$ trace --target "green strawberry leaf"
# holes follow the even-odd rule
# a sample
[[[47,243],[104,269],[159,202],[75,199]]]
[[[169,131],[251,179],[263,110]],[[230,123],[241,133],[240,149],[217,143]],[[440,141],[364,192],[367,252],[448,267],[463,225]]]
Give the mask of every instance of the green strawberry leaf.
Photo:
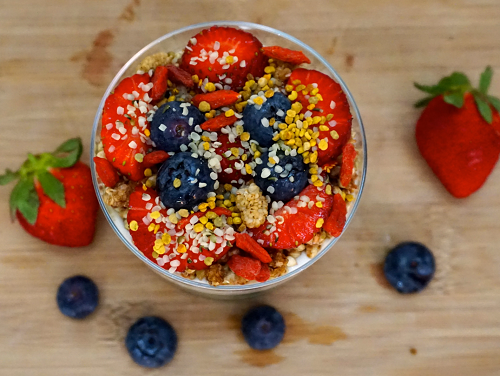
[[[474,93],[474,98],[479,111],[484,120],[490,124],[492,123],[493,117],[492,111],[490,106],[481,96]]]
[[[426,93],[433,95],[438,95],[443,93],[443,89],[438,85],[431,86],[418,84],[419,83],[414,82],[414,86],[418,89]]]
[[[492,66],[488,66],[482,74],[481,73],[479,84],[479,90],[482,94],[487,95],[488,90],[490,86],[493,74],[493,71],[491,67]]]
[[[7,169],[5,173],[6,174],[0,175],[0,186],[3,185],[5,185],[9,183],[18,178],[18,174],[17,172],[13,172],[9,169]]]
[[[80,138],[74,138],[65,142],[61,145],[52,153],[53,159],[51,162],[51,166],[54,167],[65,168],[73,166],[80,158],[83,150],[83,147]]]
[[[451,91],[462,90],[466,87],[466,88],[470,88],[471,86],[470,82],[468,78],[464,73],[460,72],[454,72],[449,76],[445,77],[439,81],[438,86],[443,88],[447,91]]]
[[[431,101],[436,97],[432,96],[431,97],[427,97],[420,100],[415,103],[414,106],[415,108],[419,108],[427,106],[430,102]]]
[[[37,172],[37,177],[43,189],[44,193],[56,203],[63,208],[66,208],[65,193],[63,183],[47,171],[41,171]]]
[[[461,92],[452,92],[444,95],[443,98],[445,102],[450,104],[458,108],[462,107],[464,103],[464,94]]]
[[[10,205],[11,217],[14,218],[17,209],[19,210],[23,216],[30,224],[34,224],[37,218],[39,205],[39,199],[32,180],[30,179],[21,179],[16,185],[11,193],[9,204]]]
[[[500,113],[500,99],[497,98],[493,96],[488,96],[488,99],[491,105]]]

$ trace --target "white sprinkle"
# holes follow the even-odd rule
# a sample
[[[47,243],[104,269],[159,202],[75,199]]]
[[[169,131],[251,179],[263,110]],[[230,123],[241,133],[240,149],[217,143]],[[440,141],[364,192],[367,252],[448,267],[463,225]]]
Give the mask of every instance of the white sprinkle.
[[[172,260],[170,263],[171,266],[176,268],[177,267],[180,265],[180,261],[178,260]]]
[[[195,118],[190,117],[188,121],[188,123],[191,127],[193,125],[194,119]]]
[[[214,49],[216,51],[218,51],[220,47],[220,42],[218,41],[217,40],[214,44],[213,50]]]
[[[199,188],[203,188],[207,186],[207,184],[202,182],[199,183]]]
[[[279,173],[283,172],[283,168],[281,166],[277,165],[275,168],[275,170],[278,174]]]
[[[197,43],[197,39],[193,37],[193,38],[190,39],[190,41],[192,45],[196,45]]]
[[[230,84],[232,83],[232,79],[231,78],[227,78],[223,81],[225,81],[225,83]]]
[[[187,107],[184,107],[183,110],[182,114],[183,116],[187,116],[189,113],[189,111]]]
[[[183,153],[184,152],[188,150],[188,146],[184,144],[180,145],[180,149]]]
[[[335,127],[337,123],[335,120],[331,120],[328,124],[332,127]]]
[[[224,65],[223,64],[222,69],[228,70],[226,69],[229,69],[230,65],[228,64]]]
[[[114,140],[118,140],[120,139],[120,135],[119,135],[115,133],[114,132],[111,136]]]
[[[113,145],[111,145],[108,150],[109,153],[113,153],[115,150],[115,146]]]
[[[130,148],[135,149],[137,148],[137,143],[135,141],[131,141],[128,145]]]
[[[142,200],[144,201],[148,201],[152,198],[151,197],[149,194],[145,193],[143,193],[142,196]]]
[[[112,123],[108,123],[107,125],[106,123],[106,129],[109,130],[113,128],[113,124]]]
[[[266,178],[270,176],[271,174],[271,173],[270,169],[266,168],[265,167],[262,171],[261,176],[262,178]]]
[[[261,120],[261,124],[265,127],[269,127],[269,120],[267,118],[263,117]]]
[[[213,172],[210,173],[210,178],[213,180],[217,180],[218,176],[217,173]]]
[[[243,68],[246,66],[246,63],[244,59],[242,62],[241,60],[240,67]]]
[[[275,192],[275,188],[271,186],[270,185],[267,189],[267,193],[268,191],[271,195],[272,194]]]
[[[332,100],[330,104],[330,108],[333,109],[336,107],[336,103]]]
[[[132,93],[136,99],[140,97],[140,95],[137,91],[133,91]]]
[[[126,131],[125,127],[120,127],[118,130],[122,135],[126,134],[127,131]]]
[[[307,118],[311,117],[312,116],[312,112],[308,110],[308,111],[305,112],[304,117]]]
[[[166,125],[162,124],[159,126],[159,130],[163,132],[167,129]]]
[[[117,114],[119,115],[123,115],[124,113],[124,108],[120,106],[117,108]]]
[[[276,113],[277,116],[282,117],[285,115],[284,111],[281,109],[279,109]]]

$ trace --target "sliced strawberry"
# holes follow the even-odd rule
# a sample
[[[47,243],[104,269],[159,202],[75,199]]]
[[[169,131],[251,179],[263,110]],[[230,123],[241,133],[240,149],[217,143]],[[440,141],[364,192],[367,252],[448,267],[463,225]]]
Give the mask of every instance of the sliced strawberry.
[[[256,274],[255,280],[258,282],[263,282],[267,281],[270,277],[270,270],[267,264],[261,263],[261,269],[257,275]]]
[[[328,141],[328,148],[325,150],[318,149],[318,164],[323,165],[338,157],[342,153],[342,148],[349,140],[351,136],[351,131],[352,117],[346,96],[343,92],[341,86],[328,76],[318,71],[300,68],[293,70],[288,82],[296,88],[295,82],[300,81],[300,84],[307,86],[316,84],[320,94],[323,100],[318,102],[312,112],[312,116],[325,116],[332,114],[333,118],[325,124],[329,127],[329,131],[319,131],[319,139],[322,140],[326,138]],[[303,106],[302,113],[308,112],[307,106],[311,105],[302,91],[298,91],[298,100]]]
[[[154,262],[157,260],[153,257],[153,249],[158,232],[162,233],[166,231],[165,223],[161,221],[161,218],[167,216],[166,210],[161,208],[159,204],[159,197],[157,192],[151,188],[143,189],[142,185],[138,185],[135,190],[130,196],[129,203],[129,210],[127,214],[127,222],[129,226],[132,239],[137,248],[147,257]],[[159,222],[151,218],[151,213],[158,211],[161,215]]]
[[[221,113],[221,114],[213,118],[208,120],[201,124],[201,128],[206,131],[215,132],[225,127],[226,126],[234,124],[238,119],[237,119],[235,115],[233,115],[228,117],[224,114],[226,113]]]
[[[166,161],[170,156],[168,153],[162,150],[156,150],[144,156],[143,163],[143,167],[148,168],[152,167],[158,164],[160,164]]]
[[[331,210],[333,203],[333,196],[326,193],[324,188],[319,188],[309,184],[299,195],[299,200],[293,199],[280,209],[274,213],[275,222],[271,224],[268,220],[262,225],[253,231],[253,238],[257,240],[263,247],[269,247],[279,249],[285,249],[294,248],[311,240],[316,232],[320,231],[321,227],[321,223],[320,219],[326,220]],[[313,205],[308,203],[313,201]]]
[[[193,75],[197,75],[203,81],[206,77],[209,82],[223,85],[225,90],[227,85],[234,90],[242,87],[246,80],[247,75],[251,74],[255,77],[262,77],[267,60],[261,50],[262,46],[261,42],[251,34],[242,30],[229,27],[214,26],[209,29],[203,30],[190,39],[182,57],[181,67]]]
[[[222,171],[218,174],[218,178],[221,183],[231,183],[240,179],[247,181],[253,177],[249,174],[243,175],[240,170],[236,169],[235,164],[247,163],[251,161],[251,154],[246,153],[248,159],[244,162],[241,160],[242,155],[238,152],[238,158],[233,154],[227,156],[228,152],[235,148],[239,151],[244,150],[241,143],[240,139],[236,139],[235,142],[230,142],[227,134],[219,134],[217,141],[221,143],[220,147],[215,148],[215,153],[222,157],[220,163]]]
[[[242,256],[235,254],[229,259],[227,264],[232,271],[237,275],[248,280],[255,280],[261,269],[261,265],[262,265],[260,261],[249,257]]]
[[[174,65],[170,65],[166,66],[168,67],[170,74],[170,79],[174,82],[185,86],[188,88],[193,88],[194,86],[194,82],[190,73],[185,70],[178,67]]]
[[[134,181],[144,178],[144,166],[136,158],[136,153],[145,154],[152,142],[143,133],[149,126],[147,119],[148,111],[152,110],[148,93],[151,88],[148,74],[136,75],[123,79],[114,92],[106,100],[102,117],[102,124],[101,137],[106,157],[111,164],[123,175]]]
[[[240,94],[234,91],[230,90],[218,90],[213,92],[204,94],[198,94],[193,97],[192,102],[197,108],[201,102],[204,101],[210,104],[211,109],[215,109],[226,106],[229,106],[235,103],[239,98]]]
[[[343,147],[342,156],[342,164],[340,174],[340,183],[342,187],[347,187],[352,180],[354,165],[357,153],[353,144],[349,143]]]
[[[271,58],[276,59],[293,64],[298,65],[304,63],[310,64],[311,62],[309,58],[301,51],[297,51],[278,46],[270,46],[266,47],[263,47],[263,54]]]
[[[107,159],[98,157],[94,157],[93,160],[95,164],[97,174],[102,181],[105,186],[112,188],[116,186],[120,179],[118,173]]]
[[[246,233],[235,233],[236,241],[236,246],[242,250],[248,253],[263,263],[271,263],[272,259],[268,252],[261,246],[251,237]]]
[[[164,96],[167,90],[168,84],[168,68],[164,66],[158,66],[154,71],[151,81],[153,84],[150,97],[154,102],[161,100]]]
[[[324,230],[334,237],[340,236],[344,228],[346,222],[347,208],[345,202],[340,194],[334,194],[334,201],[332,211],[323,226]]]

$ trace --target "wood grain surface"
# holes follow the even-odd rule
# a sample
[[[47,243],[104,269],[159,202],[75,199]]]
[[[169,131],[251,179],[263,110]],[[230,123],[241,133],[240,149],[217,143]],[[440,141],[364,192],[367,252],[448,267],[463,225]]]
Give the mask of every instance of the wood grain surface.
[[[500,2],[496,0],[320,0],[316,1],[174,0],[0,0],[0,105],[1,109],[0,169],[20,166],[27,152],[49,151],[69,137],[82,136],[86,150],[83,159],[87,162],[93,116],[107,84],[132,54],[161,35],[190,24],[223,19],[261,23],[288,32],[318,50],[341,74],[358,102],[368,135],[369,165],[366,189],[357,215],[339,243],[321,261],[282,287],[252,300],[216,301],[191,295],[160,279],[123,246],[100,214],[95,242],[85,249],[71,250],[47,245],[23,232],[19,225],[8,221],[8,188],[0,187],[0,375],[29,375],[254,375],[261,372],[272,375],[441,376],[500,375],[500,170],[498,166],[480,192],[465,200],[455,200],[443,189],[419,155],[414,140],[414,125],[419,113],[411,105],[422,96],[411,86],[414,80],[429,84],[458,68],[476,79],[488,63],[498,70],[491,91],[500,95]],[[423,241],[436,253],[438,271],[428,289],[419,295],[404,298],[386,287],[378,266],[389,248],[403,240]],[[132,363],[122,343],[128,327],[138,316],[156,314],[172,322],[181,340],[174,361],[161,370],[147,371]],[[288,326],[285,342],[272,352],[253,353],[238,335],[238,320],[247,308],[259,303],[271,303],[285,314]],[[93,277],[102,292],[101,305],[92,316],[80,323],[64,318],[57,309],[54,295],[61,280],[76,273]]]

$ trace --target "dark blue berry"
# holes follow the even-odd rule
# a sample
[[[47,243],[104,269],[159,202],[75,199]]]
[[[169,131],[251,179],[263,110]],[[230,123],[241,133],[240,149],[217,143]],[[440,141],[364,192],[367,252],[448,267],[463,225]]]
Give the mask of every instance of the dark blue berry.
[[[274,308],[270,306],[259,306],[246,313],[242,320],[242,326],[241,328],[245,339],[249,346],[257,350],[266,350],[274,348],[281,342],[284,336],[286,326],[282,315]]]
[[[150,368],[155,368],[160,367],[171,361],[176,351],[177,345],[177,336],[175,331],[169,323],[162,319],[157,317],[143,317],[134,323],[130,328],[126,337],[125,342],[128,351],[132,359],[139,365]]]
[[[244,129],[250,133],[252,139],[258,142],[261,147],[269,147],[274,143],[273,139],[273,135],[276,130],[271,126],[264,126],[261,119],[266,118],[268,122],[273,117],[276,121],[276,126],[285,121],[286,113],[291,107],[291,102],[286,96],[279,92],[275,92],[274,95],[261,105],[260,109],[257,109],[257,106],[250,104],[245,107],[243,114]],[[280,115],[276,114],[280,111]]]
[[[181,152],[174,155],[164,162],[158,172],[157,179],[157,188],[162,202],[166,207],[178,210],[182,208],[191,209],[208,198],[208,193],[213,191],[215,182],[210,176],[213,171],[209,168],[206,160],[203,157],[195,158],[189,152]],[[173,185],[178,178],[181,184],[178,188]]]
[[[264,195],[269,195],[273,201],[280,201],[287,202],[300,193],[306,186],[308,182],[308,173],[307,166],[303,161],[302,155],[290,156],[286,156],[283,151],[279,151],[275,154],[279,159],[278,163],[273,165],[268,162],[269,158],[269,152],[263,153],[261,157],[263,163],[260,164],[255,167],[255,175],[254,180],[256,185],[262,190]],[[267,168],[272,173],[267,177],[262,177],[263,170]]]
[[[154,115],[151,124],[151,139],[155,144],[157,149],[169,152],[179,152],[181,145],[188,145],[191,141],[189,136],[194,130],[196,125],[201,125],[205,120],[204,115],[194,106],[186,102],[171,101],[166,103],[159,108]]]
[[[418,292],[424,289],[433,277],[435,270],[435,262],[434,257],[430,250],[422,244],[414,242],[406,242],[398,245],[390,251],[385,260],[384,267],[384,273],[389,283],[400,293],[405,294]]]
[[[84,276],[74,276],[63,281],[58,290],[57,295],[57,303],[60,310],[66,316],[77,319],[82,319],[93,313],[98,304],[99,298],[98,288],[92,280]]]

